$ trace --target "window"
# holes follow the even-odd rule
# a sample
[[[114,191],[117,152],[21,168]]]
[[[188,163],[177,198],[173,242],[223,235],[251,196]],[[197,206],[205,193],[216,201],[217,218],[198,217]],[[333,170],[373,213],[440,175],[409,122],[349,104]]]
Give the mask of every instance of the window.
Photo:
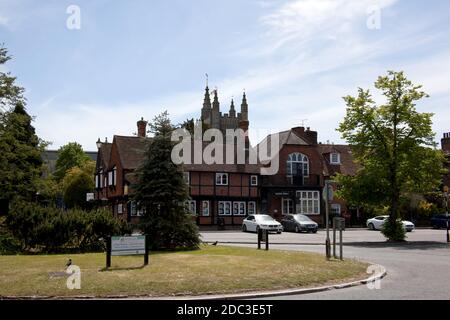
[[[102,188],[104,186],[103,181],[103,170],[100,170],[97,177],[98,181],[98,188]]]
[[[202,201],[202,216],[207,216],[211,215],[209,213],[209,201]]]
[[[130,215],[133,216],[142,216],[144,214],[145,210],[144,208],[136,208],[138,207],[136,201],[131,201],[130,204]]]
[[[339,204],[331,204],[331,215],[336,216],[340,216],[341,214],[341,205]]]
[[[257,186],[258,184],[258,176],[254,175],[253,174],[250,178],[250,185],[253,186]]]
[[[229,201],[219,201],[218,204],[218,211],[219,215],[231,215],[231,202]]]
[[[254,201],[249,201],[248,204],[248,209],[247,211],[249,215],[257,214],[256,213],[256,202]]]
[[[98,173],[96,176],[95,174],[95,188],[98,189],[100,184],[99,177]]]
[[[195,215],[197,211],[196,210],[196,201],[194,200],[188,200],[186,203],[188,211],[190,212],[188,213]]]
[[[300,153],[293,153],[288,156],[287,165],[287,175],[290,176],[294,176],[298,175],[307,176],[309,175],[309,162],[308,157]]]
[[[190,174],[191,173],[187,172],[182,173],[184,174],[184,180],[188,186],[190,183]]]
[[[283,198],[282,201],[282,214],[292,214],[293,212],[293,203],[292,199],[287,198]]]
[[[320,202],[319,191],[297,191],[296,194],[298,199],[298,203],[296,213],[303,214],[316,215],[320,214]]]
[[[340,154],[338,153],[331,153],[330,156],[330,163],[333,164],[340,164]]]
[[[119,214],[123,214],[123,204],[118,204],[117,207],[117,213]]]
[[[228,174],[226,173],[216,173],[216,185],[228,185]]]
[[[114,186],[116,185],[117,171],[115,166],[111,171],[108,172],[108,185],[110,186]]]
[[[233,214],[236,215],[245,215],[246,213],[246,203],[244,202],[233,202]]]

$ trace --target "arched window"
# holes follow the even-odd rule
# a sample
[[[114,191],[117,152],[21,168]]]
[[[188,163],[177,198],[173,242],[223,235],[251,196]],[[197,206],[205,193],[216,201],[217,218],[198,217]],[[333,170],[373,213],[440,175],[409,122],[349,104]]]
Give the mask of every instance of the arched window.
[[[300,153],[293,153],[288,156],[287,165],[287,175],[292,176],[301,175],[305,176],[309,176],[309,161],[307,156]]]

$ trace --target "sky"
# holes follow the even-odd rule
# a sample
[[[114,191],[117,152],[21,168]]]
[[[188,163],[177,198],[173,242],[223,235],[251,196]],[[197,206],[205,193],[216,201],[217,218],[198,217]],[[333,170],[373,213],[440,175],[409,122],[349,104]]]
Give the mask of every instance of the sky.
[[[136,121],[143,117],[148,120],[167,109],[174,124],[189,118],[199,118],[203,101],[206,73],[209,77],[209,88],[217,88],[222,112],[228,112],[233,96],[239,112],[243,90],[247,93],[252,143],[257,143],[268,133],[303,125],[317,131],[321,142],[344,143],[336,129],[345,114],[346,107],[342,97],[356,94],[358,87],[371,89],[378,101],[383,102],[373,85],[378,76],[386,74],[388,70],[403,71],[416,84],[421,84],[430,97],[416,105],[419,112],[432,112],[437,142],[450,128],[450,4],[447,0],[218,0],[69,0],[0,0],[0,43],[4,43],[13,59],[1,68],[17,76],[18,85],[25,86],[28,112],[35,117],[34,125],[40,138],[52,143],[49,149],[56,149],[69,142],[79,142],[87,150],[95,150],[97,138],[112,140],[113,135],[131,135],[136,132]]]

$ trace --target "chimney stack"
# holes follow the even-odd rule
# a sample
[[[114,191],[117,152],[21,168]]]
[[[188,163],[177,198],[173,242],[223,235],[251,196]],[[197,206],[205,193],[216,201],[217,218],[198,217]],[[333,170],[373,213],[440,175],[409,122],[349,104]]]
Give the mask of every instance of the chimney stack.
[[[444,133],[444,135],[442,139],[441,138],[441,143],[442,149],[446,154],[450,153],[450,132],[448,133]]]
[[[141,118],[142,119],[138,121],[137,124],[138,131],[137,136],[140,137],[146,137],[146,133],[147,121],[144,120],[142,116]]]

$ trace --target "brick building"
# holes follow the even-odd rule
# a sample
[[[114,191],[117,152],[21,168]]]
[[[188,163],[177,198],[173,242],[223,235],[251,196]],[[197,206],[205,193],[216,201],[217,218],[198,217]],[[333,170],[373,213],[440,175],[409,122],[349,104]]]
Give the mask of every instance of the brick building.
[[[278,133],[280,150],[270,150],[271,156],[279,158],[279,171],[274,175],[264,176],[259,173],[262,166],[269,166],[270,162],[254,164],[212,164],[184,164],[185,178],[189,186],[190,201],[186,204],[200,225],[215,225],[221,219],[228,225],[240,225],[247,214],[260,213],[269,214],[280,220],[283,214],[294,213],[306,214],[318,222],[323,222],[324,210],[322,195],[325,180],[330,178],[337,172],[348,174],[355,174],[357,169],[348,146],[324,144],[318,143],[318,133],[302,126]],[[146,122],[142,119],[137,122],[138,132],[137,136],[114,136],[112,143],[102,143],[98,151],[96,173],[96,185],[95,198],[102,201],[111,208],[113,213],[129,221],[136,221],[140,215],[130,197],[136,178],[133,173],[143,160],[146,148],[152,139],[146,136]],[[208,126],[222,131],[239,128],[247,132],[244,149],[246,160],[251,146],[248,137],[249,126],[247,96],[243,94],[240,113],[236,113],[233,99],[228,113],[221,114],[217,90],[213,90],[213,102],[211,103],[209,88],[206,86],[201,118]],[[331,213],[351,218],[351,211],[342,201],[334,200],[331,206]],[[260,144],[274,139],[275,135],[269,135]],[[233,148],[237,152],[237,147]]]

